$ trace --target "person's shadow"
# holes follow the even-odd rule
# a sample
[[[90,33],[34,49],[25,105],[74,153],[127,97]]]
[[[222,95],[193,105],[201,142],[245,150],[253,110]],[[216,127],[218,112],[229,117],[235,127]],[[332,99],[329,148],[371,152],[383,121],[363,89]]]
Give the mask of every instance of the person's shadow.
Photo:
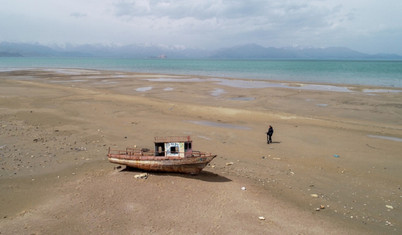
[[[268,144],[267,142],[267,145],[272,144],[280,144],[282,142],[280,141],[272,141],[272,142]]]

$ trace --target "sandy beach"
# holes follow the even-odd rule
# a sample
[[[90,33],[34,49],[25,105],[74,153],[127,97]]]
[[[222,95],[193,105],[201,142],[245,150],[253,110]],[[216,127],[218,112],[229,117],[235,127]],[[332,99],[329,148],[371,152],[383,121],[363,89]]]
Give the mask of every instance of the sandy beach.
[[[0,72],[0,234],[298,234],[400,234],[402,230],[402,89],[344,85],[295,83],[180,75],[142,74],[127,72],[69,69],[38,69]],[[121,149],[135,145],[152,149],[154,136],[192,136],[194,149],[210,152],[218,155],[198,176],[164,173],[150,173],[147,179],[137,179],[133,176],[143,172],[109,163],[106,156],[108,148]],[[273,144],[266,144],[266,132],[269,125],[274,127]]]

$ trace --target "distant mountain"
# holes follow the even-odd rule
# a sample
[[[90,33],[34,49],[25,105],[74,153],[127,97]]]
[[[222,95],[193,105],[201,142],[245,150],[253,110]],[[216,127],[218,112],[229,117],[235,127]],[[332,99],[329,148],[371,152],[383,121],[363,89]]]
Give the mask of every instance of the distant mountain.
[[[148,58],[174,58],[178,59],[183,58],[205,58],[210,56],[210,52],[205,50],[188,49],[177,47],[167,47],[151,45],[134,45],[136,44],[122,46],[90,44],[78,45],[73,45],[69,44],[62,46],[46,46],[38,44],[14,43],[2,42],[0,45],[0,53],[6,55],[17,54],[26,57],[104,57],[127,58],[137,58],[141,59]]]
[[[346,60],[365,59],[379,59],[402,60],[402,56],[396,55],[385,54],[371,55],[362,53],[346,48],[340,47],[318,48],[278,48],[270,47],[266,48],[255,44],[245,45],[217,50],[210,58],[225,59],[316,59],[320,60],[325,59],[335,60],[342,59]]]
[[[13,54],[25,57],[54,57],[58,56],[62,57],[66,56],[88,56],[88,54],[72,51],[60,51],[50,48],[50,47],[38,44],[20,43],[15,43],[3,42],[1,43],[0,44],[0,53],[5,54]]]
[[[124,46],[91,44],[77,45],[68,44],[61,46],[46,46],[39,44],[16,43],[2,42],[0,45],[0,57],[13,57],[17,56],[32,57],[101,57],[124,58],[137,58],[141,59],[148,58],[161,58],[184,59],[188,58],[197,59],[285,59],[340,60],[402,60],[402,56],[394,54],[380,54],[372,55],[359,52],[346,48],[340,47],[318,48],[296,48],[292,47],[288,48],[263,47],[256,44],[249,44],[227,48],[223,48],[215,51],[205,50],[191,49],[180,47],[172,47],[152,45],[139,45],[133,44]]]
[[[298,49],[300,50],[293,49],[293,50],[301,53],[297,54],[301,57],[299,58],[312,59],[368,59],[366,54],[355,51],[347,48],[339,47],[330,47],[328,48],[316,48]]]
[[[294,54],[282,49],[270,47],[271,48],[266,48],[259,45],[253,44],[244,45],[227,48],[220,49],[215,52],[210,58],[225,59],[261,59],[272,58],[279,59],[294,58]]]
[[[0,57],[22,57],[22,55],[18,53],[3,52],[0,51]]]

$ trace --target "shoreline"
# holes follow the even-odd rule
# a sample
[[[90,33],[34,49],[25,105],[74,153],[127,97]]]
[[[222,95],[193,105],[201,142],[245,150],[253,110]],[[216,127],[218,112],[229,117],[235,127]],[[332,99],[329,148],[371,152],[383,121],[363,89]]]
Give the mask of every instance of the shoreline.
[[[84,74],[71,70],[66,74],[50,71],[0,72],[0,128],[1,166],[0,187],[8,192],[1,200],[11,202],[1,206],[1,232],[22,232],[21,224],[29,224],[30,230],[41,233],[73,231],[63,226],[67,223],[87,231],[110,233],[106,225],[121,232],[162,232],[164,227],[171,231],[185,231],[178,228],[179,222],[189,218],[195,218],[183,224],[196,226],[186,232],[212,232],[225,233],[236,231],[247,233],[300,233],[319,234],[325,231],[362,233],[398,233],[402,222],[398,216],[401,206],[400,171],[402,163],[400,158],[402,133],[402,93],[395,92],[368,94],[360,91],[376,88],[365,86],[353,86],[357,92],[336,92],[324,90],[309,90],[274,87],[240,88],[217,83],[204,76],[170,75],[85,70]],[[151,147],[153,136],[190,135],[194,138],[194,148],[218,154],[201,175],[194,177],[157,173],[142,181],[132,179],[136,172],[127,171],[107,162],[105,155],[108,146],[124,148],[131,145]],[[274,144],[266,145],[265,129],[268,124],[274,125]],[[36,194],[35,199],[29,200],[29,189],[41,182],[47,190]],[[148,81],[152,79],[165,77],[185,79],[200,78],[192,82]],[[56,178],[47,182],[48,176],[57,176],[60,168],[66,172],[61,185]],[[138,219],[138,225],[132,224],[127,220],[119,221],[119,213]],[[78,215],[85,209],[88,217],[80,217],[82,221],[66,218],[63,213],[69,216]],[[157,208],[131,196],[152,198]],[[28,202],[21,207],[12,207],[20,196]],[[43,218],[53,217],[64,219],[54,219],[51,226]],[[267,220],[259,221],[258,216],[264,216]],[[105,214],[114,215],[109,221]],[[241,189],[242,185],[248,188],[244,193]],[[24,213],[18,213],[23,208]]]
[[[319,82],[300,81],[280,80],[275,80],[252,78],[238,78],[223,76],[212,76],[202,75],[180,74],[150,73],[126,71],[122,70],[108,70],[96,69],[74,68],[17,68],[9,70],[0,70],[0,73],[27,72],[48,72],[62,75],[81,76],[87,76],[89,74],[118,74],[108,78],[110,79],[127,78],[129,77],[134,78],[140,77],[151,82],[169,82],[173,83],[180,82],[194,83],[205,82],[214,82],[218,85],[229,87],[248,89],[263,88],[279,88],[301,90],[303,90],[337,92],[361,92],[369,94],[384,93],[397,93],[402,92],[402,87],[385,86],[375,85],[365,85],[341,83]],[[89,76],[89,79],[108,79],[107,77]],[[77,79],[71,80],[68,82],[87,82],[91,80],[82,80]],[[55,83],[62,83],[66,81],[52,81]],[[111,82],[108,84],[115,84],[115,82]]]
[[[272,83],[278,83],[301,84],[312,84],[329,85],[347,87],[347,86],[356,87],[364,87],[383,88],[387,88],[384,90],[392,90],[396,89],[401,90],[402,86],[399,81],[399,86],[394,85],[396,84],[388,85],[363,84],[353,83],[332,82],[316,81],[304,81],[296,79],[297,80],[283,78],[273,79],[268,78],[269,74],[265,76],[261,77],[263,75],[256,76],[256,77],[249,74],[246,74],[242,76],[235,76],[233,77],[228,74],[213,75],[209,73],[205,74],[199,73],[201,74],[196,75],[192,73],[182,73],[178,74],[164,71],[157,72],[145,71],[139,71],[131,70],[127,68],[122,68],[118,69],[112,68],[107,69],[105,68],[95,68],[73,67],[38,67],[32,66],[34,67],[28,67],[6,68],[0,69],[0,72],[11,72],[21,70],[25,70],[50,71],[57,72],[68,71],[67,73],[70,75],[78,75],[70,71],[96,71],[110,73],[118,73],[145,74],[164,75],[185,77],[189,76],[198,77],[205,77],[221,79],[248,80],[259,81],[264,81]],[[328,62],[343,62],[341,61],[331,60]],[[359,62],[371,62],[369,61],[356,61]],[[392,62],[402,62],[400,61],[389,61]],[[273,62],[278,62],[280,61],[273,60]],[[343,80],[345,78],[338,78]],[[382,62],[380,61],[373,61],[376,62]]]

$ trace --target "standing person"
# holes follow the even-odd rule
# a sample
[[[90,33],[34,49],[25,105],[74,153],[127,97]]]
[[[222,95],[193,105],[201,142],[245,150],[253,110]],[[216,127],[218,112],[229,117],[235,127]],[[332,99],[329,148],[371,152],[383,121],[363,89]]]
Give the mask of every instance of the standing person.
[[[267,144],[272,143],[272,136],[274,131],[272,126],[270,124],[267,134]]]

